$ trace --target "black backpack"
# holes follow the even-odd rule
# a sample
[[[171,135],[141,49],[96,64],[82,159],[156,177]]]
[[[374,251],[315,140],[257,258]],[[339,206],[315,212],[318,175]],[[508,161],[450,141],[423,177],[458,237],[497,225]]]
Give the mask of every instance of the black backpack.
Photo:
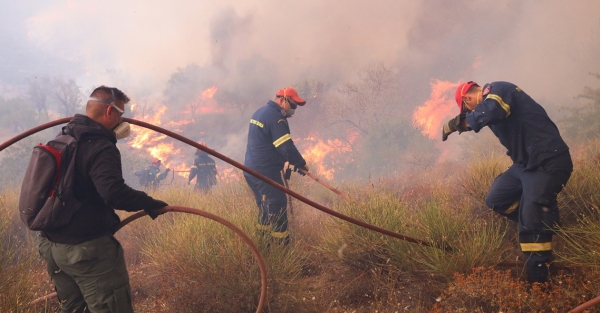
[[[75,159],[77,150],[77,139],[63,132],[45,145],[38,144],[34,149],[22,183],[19,201],[19,211],[21,220],[32,230],[50,231],[63,227],[71,221],[73,215],[79,208],[81,204],[74,196]]]

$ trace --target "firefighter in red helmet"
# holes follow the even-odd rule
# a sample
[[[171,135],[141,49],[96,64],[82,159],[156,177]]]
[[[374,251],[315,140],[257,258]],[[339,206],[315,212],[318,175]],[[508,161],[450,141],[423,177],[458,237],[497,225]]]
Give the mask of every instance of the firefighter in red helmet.
[[[164,180],[170,171],[169,167],[162,173],[160,173],[161,160],[156,158],[152,158],[152,164],[146,168],[142,170],[135,172],[135,176],[139,177],[139,182],[142,187],[149,188],[158,188],[160,184],[160,181]]]
[[[557,203],[557,195],[569,180],[573,167],[568,147],[561,137],[558,129],[542,107],[520,88],[510,82],[493,82],[481,86],[471,81],[458,86],[454,97],[461,112],[443,126],[442,138],[444,142],[452,132],[479,131],[486,125],[505,147],[514,164],[503,173],[496,177],[484,201],[493,211],[518,223],[519,241],[521,249],[525,256],[529,282],[547,282],[552,256],[552,238],[559,221],[559,213]]]

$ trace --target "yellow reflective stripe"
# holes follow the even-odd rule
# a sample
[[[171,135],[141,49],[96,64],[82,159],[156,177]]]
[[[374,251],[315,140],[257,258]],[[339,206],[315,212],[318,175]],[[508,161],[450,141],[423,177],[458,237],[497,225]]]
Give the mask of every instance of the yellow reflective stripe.
[[[502,108],[504,110],[507,112],[507,118],[510,114],[510,106],[506,103],[503,100],[500,96],[493,94],[489,94],[486,98],[490,98],[494,100],[499,103],[499,104]]]
[[[265,126],[260,122],[256,120],[252,119],[250,121],[251,124],[254,124],[260,127],[261,128],[262,128]]]
[[[522,252],[534,252],[547,251],[551,251],[552,249],[552,242],[541,242],[539,243],[520,243],[521,248]]]
[[[505,214],[509,214],[513,212],[519,207],[520,201],[521,200],[518,200],[514,202],[504,213]]]
[[[291,135],[289,134],[285,134],[278,139],[273,142],[273,145],[276,147],[280,146],[282,144],[287,141],[291,139]]]
[[[197,168],[197,166],[195,165],[193,165],[192,168]]]
[[[272,237],[280,239],[285,238],[289,236],[289,232],[287,230],[284,232],[277,232],[273,231],[271,234]]]
[[[257,229],[262,230],[269,230],[271,229],[271,225],[267,225],[257,224]]]

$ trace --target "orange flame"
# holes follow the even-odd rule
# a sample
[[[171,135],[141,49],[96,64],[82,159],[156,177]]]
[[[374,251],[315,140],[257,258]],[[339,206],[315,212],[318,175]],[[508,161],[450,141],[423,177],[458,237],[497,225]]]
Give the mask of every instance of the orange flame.
[[[310,171],[315,173],[322,178],[330,181],[334,179],[335,170],[334,166],[338,164],[340,160],[335,156],[343,155],[347,157],[342,162],[348,163],[352,161],[349,157],[350,155],[346,152],[351,152],[352,148],[350,144],[346,143],[339,139],[329,140],[326,142],[318,138],[313,137],[309,137],[301,140],[310,142],[310,146],[304,149],[302,154],[304,158],[309,166]]]
[[[217,167],[217,172],[218,180],[223,183],[239,182],[241,176],[240,175],[238,170],[234,167],[229,167],[221,168],[218,164]]]
[[[414,126],[422,129],[422,133],[432,139],[434,139],[440,135],[442,124],[445,118],[451,117],[458,113],[457,106],[454,99],[454,92],[459,83],[454,83],[435,79],[430,82],[432,90],[429,99],[421,106],[416,108],[413,114],[413,124]]]
[[[217,90],[217,86],[213,86],[203,91],[201,96],[203,100],[209,99],[214,97],[212,96],[216,95],[215,94]]]

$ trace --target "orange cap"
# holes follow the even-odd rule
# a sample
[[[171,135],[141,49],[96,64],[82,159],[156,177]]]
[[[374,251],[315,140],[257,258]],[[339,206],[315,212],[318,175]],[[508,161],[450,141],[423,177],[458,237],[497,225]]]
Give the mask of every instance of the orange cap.
[[[477,85],[477,83],[472,81],[470,81],[459,85],[456,91],[455,95],[455,99],[459,108],[460,108],[461,114],[463,111],[463,102],[462,98],[468,91],[473,85]]]
[[[297,91],[293,88],[289,87],[281,89],[277,92],[276,96],[281,97],[290,97],[297,105],[302,106],[306,103],[306,101],[299,97]]]

